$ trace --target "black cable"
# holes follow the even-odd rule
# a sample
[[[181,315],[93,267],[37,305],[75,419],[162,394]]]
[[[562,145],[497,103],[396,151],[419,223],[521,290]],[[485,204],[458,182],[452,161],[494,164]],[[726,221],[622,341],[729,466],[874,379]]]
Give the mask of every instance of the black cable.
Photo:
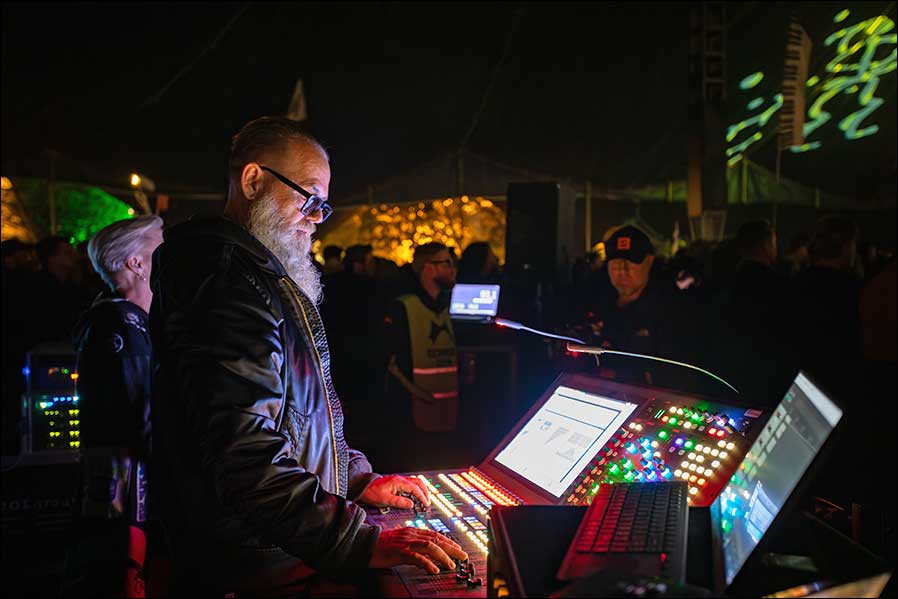
[[[504,48],[499,60],[494,67],[490,80],[486,88],[479,107],[473,117],[469,127],[459,143],[459,147],[465,147],[471,137],[476,129],[480,118],[487,104],[498,76],[508,56],[511,46],[514,34],[525,8],[525,2],[521,2],[515,12],[506,40]]]
[[[206,54],[216,46],[222,38],[232,27],[243,14],[250,6],[249,2],[241,6],[224,27],[215,37],[191,62],[186,65],[156,93],[151,96],[138,106],[137,109],[139,111],[151,104],[156,103],[169,88],[195,65]]]

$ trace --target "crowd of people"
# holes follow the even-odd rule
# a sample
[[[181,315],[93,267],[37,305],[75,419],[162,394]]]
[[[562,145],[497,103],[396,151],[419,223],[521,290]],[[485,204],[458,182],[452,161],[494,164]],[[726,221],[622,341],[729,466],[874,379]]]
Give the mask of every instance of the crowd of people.
[[[848,218],[827,215],[814,224],[813,234],[779,252],[776,230],[768,221],[745,222],[734,237],[717,244],[697,242],[665,260],[642,230],[632,226],[617,227],[604,241],[604,254],[584,255],[561,280],[553,272],[537,289],[502,268],[488,242],[472,243],[461,252],[436,242],[418,246],[412,262],[401,267],[375,255],[370,245],[324,248],[322,264],[311,259],[311,235],[331,211],[327,198],[331,169],[326,151],[293,121],[267,116],[249,123],[234,137],[230,160],[228,201],[223,218],[190,220],[164,231],[159,217],[146,216],[110,225],[77,250],[63,237],[50,237],[32,247],[17,241],[3,242],[4,422],[17,420],[25,351],[41,342],[70,338],[78,355],[83,416],[82,453],[87,456],[82,513],[85,522],[116,521],[124,525],[102,530],[132,540],[148,518],[135,476],[138,463],[149,462],[150,514],[165,525],[175,587],[290,594],[315,571],[335,576],[408,562],[431,572],[464,556],[458,544],[416,528],[384,532],[366,524],[359,505],[411,507],[412,497],[428,505],[429,494],[416,478],[375,474],[374,466],[398,472],[427,467],[425,446],[443,454],[459,444],[466,409],[480,400],[463,395],[456,326],[448,315],[449,297],[456,282],[502,284],[500,310],[600,347],[693,364],[716,374],[719,379],[671,364],[628,356],[574,357],[558,344],[540,342],[536,361],[626,382],[684,390],[764,409],[775,405],[799,367],[827,379],[865,363],[895,364],[895,257],[883,251],[861,251],[858,227]],[[90,533],[79,542],[90,548]]]

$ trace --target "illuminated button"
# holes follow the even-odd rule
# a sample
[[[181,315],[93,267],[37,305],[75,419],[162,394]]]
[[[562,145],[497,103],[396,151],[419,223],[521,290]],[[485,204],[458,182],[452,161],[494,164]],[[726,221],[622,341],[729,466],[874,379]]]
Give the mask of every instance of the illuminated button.
[[[630,469],[634,466],[633,465],[630,460],[625,458],[621,463],[624,469]]]
[[[643,472],[637,472],[635,475],[635,481],[640,482],[644,480],[645,476]]]
[[[617,464],[613,464],[608,468],[608,472],[612,474],[616,474],[620,472],[620,468]]]
[[[666,433],[668,432],[663,430],[658,432],[658,438],[664,440],[668,438],[670,434]]]
[[[671,417],[668,422],[670,424],[675,425],[678,423],[678,419],[674,417]]]
[[[722,460],[727,458],[727,452],[720,452],[719,456]]]
[[[697,456],[696,455],[696,454],[691,452],[691,453],[688,454],[688,459],[693,460],[695,460]]]
[[[711,450],[710,448],[706,446],[702,451],[705,454],[709,454]]]
[[[712,467],[716,468],[720,466],[720,462],[718,460],[714,460],[711,465],[712,465]]]
[[[676,411],[678,415],[683,415],[684,413],[683,409],[681,408],[677,408],[677,411]]]
[[[722,429],[721,429],[717,431],[717,436],[720,437],[724,437],[725,433],[726,432]]]
[[[694,464],[689,464],[688,469],[688,470],[693,471],[695,471],[697,466]]]
[[[691,440],[687,440],[684,444],[684,448],[688,450],[689,449],[690,449],[694,446],[694,442]]]
[[[612,447],[608,447],[603,452],[606,457],[610,457],[614,453],[614,449]]]
[[[709,434],[713,436],[714,435],[716,434],[717,430],[718,429],[711,427],[708,431]]]
[[[643,426],[640,424],[636,424],[636,429],[637,431],[641,431],[643,430]]]
[[[649,467],[652,463],[650,460],[646,459],[642,459],[641,461],[640,459],[640,464],[645,468]]]
[[[631,441],[626,444],[625,449],[628,453],[633,453],[633,454],[637,453],[638,448],[636,444]]]
[[[700,455],[699,455],[694,459],[699,463],[703,463],[704,461],[704,457]]]
[[[674,471],[674,476],[679,477],[681,477],[683,473],[680,469],[678,469]]]
[[[671,478],[673,474],[670,468],[666,466],[661,470],[661,472],[660,473],[662,477],[666,479],[670,479]]]
[[[650,440],[649,439],[645,437],[641,437],[638,442],[643,448],[648,448],[650,444]]]
[[[683,473],[679,476],[683,479],[687,481],[690,475],[688,471],[686,472],[681,472]]]
[[[624,475],[625,481],[626,479],[629,483],[635,480],[636,474],[631,470]]]
[[[653,448],[657,448],[659,447],[659,443],[656,441],[652,441],[651,443],[651,447]]]
[[[704,447],[702,444],[698,444],[695,446],[695,450],[698,451],[702,451]]]
[[[636,424],[633,422],[632,422],[628,425],[630,429],[635,429]]]
[[[705,473],[705,468],[700,466],[696,468],[695,472],[700,475]]]
[[[675,413],[677,410],[678,409],[674,406],[671,406],[669,409],[669,410],[671,413]]]
[[[730,442],[726,444],[726,448],[727,450],[731,450],[735,447],[734,444],[735,443]]]
[[[688,468],[689,463],[688,461],[684,461],[681,463],[681,467],[684,468]]]
[[[695,475],[691,475],[689,478],[689,482],[694,482],[699,478]]]
[[[717,449],[714,449],[709,453],[713,456],[719,456],[719,452],[720,453]]]
[[[661,419],[662,422],[668,422],[669,418],[666,414],[665,416],[662,416]]]
[[[690,487],[689,492],[690,495],[694,495],[698,493],[698,489],[695,487]]]
[[[703,486],[706,484],[706,480],[703,478],[699,478],[697,482],[699,484],[697,485]]]

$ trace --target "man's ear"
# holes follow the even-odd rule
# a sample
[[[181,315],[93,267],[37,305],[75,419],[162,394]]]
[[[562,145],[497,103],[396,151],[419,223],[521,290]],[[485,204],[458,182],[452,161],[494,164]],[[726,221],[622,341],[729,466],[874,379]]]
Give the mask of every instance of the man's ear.
[[[240,181],[242,194],[248,199],[256,199],[262,191],[263,186],[262,182],[263,172],[258,164],[254,162],[250,162],[244,166]]]

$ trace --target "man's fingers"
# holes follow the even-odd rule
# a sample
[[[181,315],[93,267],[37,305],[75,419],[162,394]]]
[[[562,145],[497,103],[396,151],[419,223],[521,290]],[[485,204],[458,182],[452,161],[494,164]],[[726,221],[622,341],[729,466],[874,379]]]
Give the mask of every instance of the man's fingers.
[[[394,507],[402,509],[414,509],[414,502],[410,499],[402,496],[396,495],[386,497],[384,503],[389,507]]]
[[[428,490],[422,481],[416,477],[409,477],[404,480],[409,484],[403,490],[407,492],[410,492],[414,495],[426,506],[430,506],[430,499]]]
[[[449,557],[463,561],[468,559],[466,552],[455,542],[442,535],[438,535],[441,537],[437,542],[442,549]]]
[[[438,574],[440,570],[433,562],[423,555],[412,550],[408,550],[403,553],[405,563],[417,566],[431,574]]]
[[[434,541],[422,540],[413,544],[413,550],[418,553],[425,555],[435,563],[441,564],[447,569],[455,568],[455,564],[450,556]]]

